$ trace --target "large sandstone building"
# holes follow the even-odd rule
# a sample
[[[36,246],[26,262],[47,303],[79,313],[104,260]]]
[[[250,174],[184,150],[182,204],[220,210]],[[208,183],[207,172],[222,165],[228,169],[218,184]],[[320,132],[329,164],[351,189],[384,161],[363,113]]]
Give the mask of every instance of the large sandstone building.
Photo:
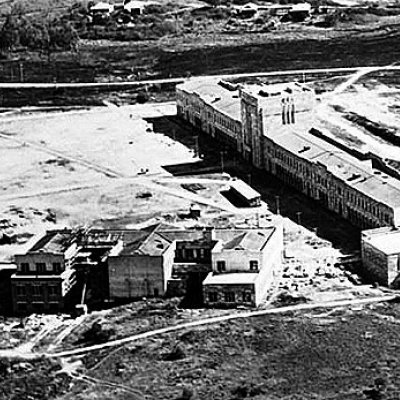
[[[384,159],[377,155],[344,144],[339,137],[333,137],[323,130],[315,129],[314,122],[315,93],[305,84],[298,83],[263,85],[235,84],[213,80],[194,80],[177,86],[177,109],[178,115],[202,131],[226,143],[254,165],[269,172],[308,196],[318,201],[325,207],[339,214],[362,229],[400,224],[400,172]]]

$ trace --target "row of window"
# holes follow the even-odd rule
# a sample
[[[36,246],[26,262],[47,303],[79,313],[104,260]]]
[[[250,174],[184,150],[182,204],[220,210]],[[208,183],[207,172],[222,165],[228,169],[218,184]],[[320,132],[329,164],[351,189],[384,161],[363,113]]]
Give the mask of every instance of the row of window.
[[[223,301],[226,303],[233,303],[237,302],[250,303],[252,302],[252,293],[249,291],[243,291],[240,296],[239,294],[236,296],[235,292],[231,291],[225,291],[222,295]],[[208,302],[212,303],[216,303],[220,301],[219,298],[219,293],[217,292],[209,292],[208,295]]]
[[[232,120],[219,114],[216,114],[215,117],[215,122],[221,126],[225,127],[228,130],[232,132],[236,132],[236,128],[235,130],[236,125]]]
[[[221,260],[216,262],[217,271],[220,272],[225,272],[226,270],[226,262],[225,260]],[[257,260],[252,260],[250,261],[249,262],[249,267],[250,271],[258,271],[259,266]]]
[[[382,210],[373,200],[369,198],[357,193],[353,190],[345,190],[338,184],[333,183],[324,177],[310,170],[310,168],[299,162],[285,152],[276,149],[275,154],[276,158],[284,162],[288,166],[293,168],[299,171],[299,174],[303,173],[303,176],[309,177],[310,179],[315,178],[316,182],[329,189],[336,194],[343,195],[345,200],[359,207],[377,217],[378,219],[383,220],[388,223],[390,222],[390,215]],[[273,149],[268,148],[268,152]]]
[[[31,285],[17,285],[16,288],[16,295],[19,296],[25,296],[30,295],[40,297],[44,297],[46,291],[46,289],[49,296],[56,296],[60,294],[60,289],[58,285],[42,285],[35,284]]]
[[[176,259],[181,260],[194,260],[198,259],[202,260],[207,259],[211,257],[211,250],[202,248],[196,249],[197,248],[192,249],[182,248],[177,248],[175,252],[175,255]]]
[[[36,272],[38,274],[49,272],[59,273],[62,272],[61,269],[61,263],[57,262],[55,263],[21,263],[19,266],[18,271],[24,273]]]

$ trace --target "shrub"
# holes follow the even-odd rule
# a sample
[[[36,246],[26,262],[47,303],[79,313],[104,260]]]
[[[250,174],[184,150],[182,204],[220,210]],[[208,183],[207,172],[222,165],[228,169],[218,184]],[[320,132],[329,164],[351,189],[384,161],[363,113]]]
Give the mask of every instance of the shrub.
[[[167,361],[174,361],[182,359],[186,357],[186,355],[183,347],[181,344],[177,344],[172,350],[172,351],[164,356],[164,360]]]
[[[146,92],[142,91],[137,94],[136,99],[137,103],[142,104],[146,103],[149,99],[149,95]]]

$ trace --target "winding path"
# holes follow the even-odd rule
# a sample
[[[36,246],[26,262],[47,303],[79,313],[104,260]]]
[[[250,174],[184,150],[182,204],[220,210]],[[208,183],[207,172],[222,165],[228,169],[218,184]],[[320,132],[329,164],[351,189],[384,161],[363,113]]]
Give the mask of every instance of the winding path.
[[[308,304],[302,304],[262,310],[251,311],[216,317],[208,318],[158,329],[134,335],[121,339],[115,340],[100,344],[61,352],[55,353],[45,353],[41,355],[50,358],[59,358],[80,355],[104,349],[123,345],[135,341],[151,337],[195,327],[207,325],[211,325],[237,319],[247,318],[298,311],[315,309],[320,308],[331,308],[355,305],[359,305],[391,301],[398,298],[398,295],[392,294],[387,295],[362,299],[350,300],[336,301]]]

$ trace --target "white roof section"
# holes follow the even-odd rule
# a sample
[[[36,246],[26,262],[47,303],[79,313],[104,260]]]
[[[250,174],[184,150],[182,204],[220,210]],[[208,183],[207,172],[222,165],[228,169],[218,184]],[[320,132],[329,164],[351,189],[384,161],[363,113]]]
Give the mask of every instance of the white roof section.
[[[99,2],[90,8],[91,11],[109,11],[109,12],[113,11],[114,7],[114,6],[108,3],[104,2]]]
[[[229,273],[213,274],[211,271],[203,282],[203,285],[231,285],[250,284],[254,284],[259,274],[257,273],[244,272],[240,273]]]
[[[249,200],[256,198],[261,197],[260,193],[259,193],[246,183],[244,181],[240,180],[234,180],[230,181],[230,183],[231,188],[232,188],[238,192]]]
[[[124,5],[124,9],[129,11],[135,9],[143,9],[144,7],[149,5],[156,4],[156,3],[149,1],[142,1],[132,0]]]
[[[294,4],[291,9],[291,12],[307,12],[311,11],[311,5],[308,3],[297,3],[299,4]]]
[[[400,229],[394,228],[384,228],[380,229],[367,230],[363,232],[363,241],[369,244],[386,255],[390,255],[400,253]]]

